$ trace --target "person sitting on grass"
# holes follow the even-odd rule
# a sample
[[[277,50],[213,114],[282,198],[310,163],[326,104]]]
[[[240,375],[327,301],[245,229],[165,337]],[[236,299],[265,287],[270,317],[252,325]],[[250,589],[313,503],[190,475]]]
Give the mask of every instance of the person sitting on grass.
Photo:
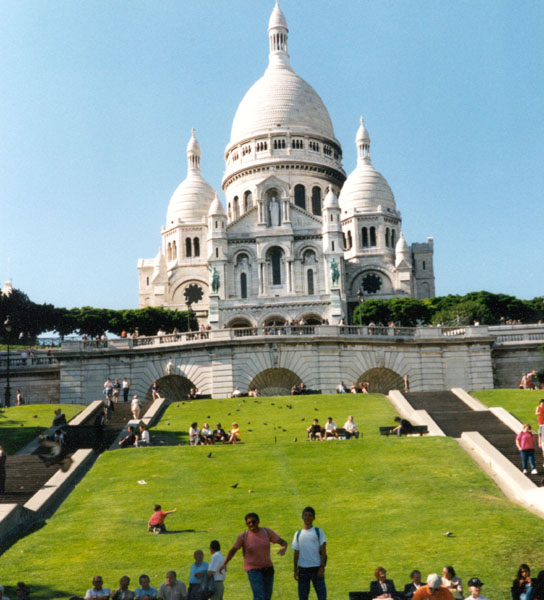
[[[397,416],[394,420],[398,425],[390,430],[390,435],[396,435],[400,438],[403,434],[407,435],[413,431],[413,425],[406,419],[402,419]]]
[[[380,566],[376,568],[374,573],[376,580],[371,582],[370,587],[370,594],[372,598],[393,598],[397,597],[397,592],[393,581],[389,579],[386,579],[386,569]]]
[[[216,428],[213,432],[213,442],[216,443],[224,443],[228,440],[228,436],[224,429],[222,428],[221,423],[217,423]]]
[[[18,582],[15,591],[18,600],[29,600],[30,590],[30,588],[23,582]]]
[[[150,434],[145,424],[140,422],[139,427],[139,433],[137,439],[136,446],[139,447],[149,446],[151,442],[150,441]]]
[[[239,386],[237,386],[233,391],[231,395],[231,397],[236,398],[234,397],[239,397],[243,394],[242,393]]]
[[[332,419],[332,417],[328,417],[327,422],[325,426],[325,432],[324,439],[326,440],[332,438],[337,438],[338,436],[337,426],[336,424]]]
[[[412,581],[411,583],[405,585],[404,590],[404,596],[407,600],[411,600],[414,593],[423,585],[421,580],[422,576],[420,570],[415,569],[410,573],[410,577]]]
[[[92,581],[93,585],[93,588],[88,589],[85,595],[85,600],[88,600],[98,598],[104,600],[110,599],[110,588],[103,588],[103,580],[101,576],[95,576]]]
[[[355,383],[356,382],[352,382],[350,388],[350,393],[355,394],[359,393],[359,389]]]
[[[212,432],[208,423],[204,423],[201,432],[200,432],[202,444],[207,445],[209,445],[213,443],[213,436]]]
[[[471,600],[475,599],[484,600],[490,600],[486,597],[481,595],[481,587],[484,585],[478,577],[475,577],[468,580],[467,584],[469,591],[470,589],[471,595],[465,600]]]
[[[231,444],[235,444],[240,441],[241,441],[241,434],[238,423],[233,421],[232,425],[232,429],[230,430],[228,439],[227,443]]]
[[[128,427],[128,432],[126,436],[121,440],[120,440],[118,444],[120,448],[132,447],[136,445],[136,441],[137,439],[134,426],[130,425]]]
[[[315,440],[322,441],[322,429],[319,423],[317,418],[315,418],[312,424],[307,429],[308,437],[310,441]]]
[[[163,511],[161,505],[157,504],[154,507],[154,512],[148,522],[148,531],[158,534],[162,533],[166,533],[166,528],[164,524],[165,519],[167,515],[177,512],[177,507],[169,511]]]
[[[535,581],[531,577],[531,572],[530,567],[526,564],[521,564],[519,568],[511,589],[512,600],[532,600],[534,596]]]
[[[135,596],[134,592],[128,589],[130,582],[130,578],[126,575],[121,577],[120,582],[119,588],[113,592],[112,596],[112,600],[134,600]]]
[[[4,588],[1,584],[0,586],[0,600],[10,600],[4,593]]]
[[[187,395],[187,399],[192,400],[192,399],[196,399],[197,395],[197,390],[193,388],[192,387]]]
[[[257,397],[260,395],[258,389],[255,387],[251,387],[248,393],[249,398],[250,397]]]
[[[189,432],[189,444],[195,446],[200,444],[200,430],[198,426],[197,422],[193,422],[190,427]]]
[[[177,576],[175,571],[169,571],[166,575],[166,581],[160,587],[158,596],[159,600],[187,600],[187,593],[185,584],[181,581],[177,580]]]
[[[196,550],[194,553],[195,562],[191,566],[190,571],[188,595],[188,600],[201,600],[200,592],[204,576],[207,575],[208,567],[208,563],[204,561],[204,554],[202,550]]]
[[[139,578],[140,587],[135,590],[135,598],[142,600],[157,600],[157,588],[150,586],[150,579],[148,575],[142,574]]]
[[[454,567],[450,565],[446,565],[443,569],[442,576],[442,585],[448,588],[452,593],[453,597],[457,600],[463,600],[464,597],[462,581],[456,574]]]
[[[359,432],[356,424],[354,420],[353,416],[349,416],[348,419],[344,425],[344,428],[348,435],[348,440],[352,437],[359,438]]]

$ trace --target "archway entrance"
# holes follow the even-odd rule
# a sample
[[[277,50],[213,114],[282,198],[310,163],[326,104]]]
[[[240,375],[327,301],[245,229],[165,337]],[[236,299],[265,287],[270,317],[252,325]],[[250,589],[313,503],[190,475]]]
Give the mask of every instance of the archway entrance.
[[[391,389],[404,390],[404,382],[402,377],[397,373],[387,368],[374,368],[367,371],[361,375],[358,381],[359,387],[363,382],[368,382],[368,391],[374,393],[388,394]]]
[[[273,396],[290,395],[290,391],[293,386],[301,383],[302,381],[300,377],[290,370],[282,368],[271,368],[263,371],[254,377],[249,386],[249,388],[255,387],[262,396]]]
[[[160,396],[166,398],[171,402],[178,402],[186,399],[190,389],[197,387],[188,378],[178,375],[168,375],[157,380]],[[151,386],[148,387],[145,398],[146,401],[151,401],[152,397]]]

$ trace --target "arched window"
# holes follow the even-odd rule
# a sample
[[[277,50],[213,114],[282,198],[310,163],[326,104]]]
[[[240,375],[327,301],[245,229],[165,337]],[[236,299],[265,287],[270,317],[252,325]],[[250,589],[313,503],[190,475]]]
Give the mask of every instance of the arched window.
[[[396,234],[395,230],[392,230],[391,233],[391,246],[394,248],[396,244]]]
[[[370,245],[371,247],[375,247],[376,245],[376,231],[375,227],[370,227]]]
[[[363,227],[362,230],[362,246],[363,248],[367,248],[369,246],[368,237],[368,229],[365,227]]]
[[[192,255],[191,238],[186,238],[185,242],[186,256],[187,257],[191,257]]]
[[[199,238],[195,237],[193,240],[194,251],[194,255],[195,257],[199,257],[200,255],[200,243]]]
[[[275,248],[271,248],[268,254],[268,259],[270,260],[272,275],[272,285],[282,285],[282,280],[281,265],[283,253],[281,249],[277,247],[273,247]]]
[[[241,298],[247,298],[247,277],[246,273],[241,273],[240,278],[240,282]]]
[[[385,243],[386,247],[389,247],[390,245],[390,232],[389,228],[386,228],[385,237]]]
[[[169,260],[169,262],[172,258],[172,248],[170,243],[168,243],[167,250],[167,260]]]
[[[294,189],[295,197],[295,205],[305,210],[306,208],[305,186],[301,184],[297,184]]]
[[[308,295],[314,295],[314,273],[312,269],[308,269],[307,274],[307,291]]]
[[[321,189],[316,186],[312,188],[312,213],[315,215],[322,215],[321,204]]]
[[[240,216],[239,211],[239,200],[238,196],[235,196],[233,200],[234,218],[235,219],[236,219]]]
[[[172,260],[177,259],[177,246],[176,241],[173,241],[172,248],[172,253],[171,258]]]
[[[244,213],[248,211],[251,208],[252,204],[252,194],[249,190],[244,193]]]
[[[347,241],[348,245],[347,249],[349,250],[351,249],[353,244],[352,235],[351,231],[348,231],[347,236]]]

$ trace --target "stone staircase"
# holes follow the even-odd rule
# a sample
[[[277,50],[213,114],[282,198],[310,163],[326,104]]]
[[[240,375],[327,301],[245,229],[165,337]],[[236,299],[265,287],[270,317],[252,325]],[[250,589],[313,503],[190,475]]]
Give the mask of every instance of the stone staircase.
[[[422,392],[404,393],[405,397],[414,409],[426,410],[431,417],[448,437],[460,438],[463,432],[478,432],[521,471],[521,461],[520,454],[515,444],[515,433],[492,413],[488,411],[474,411],[454,394],[448,391],[438,391],[436,392]],[[535,459],[538,475],[526,475],[538,486],[542,485],[544,472],[542,465],[542,454],[538,447],[535,451]]]
[[[58,465],[47,467],[37,454],[41,451],[39,449],[36,453],[29,455],[8,456],[6,464],[6,480],[5,493],[0,495],[0,504],[12,503],[25,504],[59,469]],[[117,403],[110,422],[105,426],[102,444],[98,448],[93,416],[86,420],[82,425],[74,426],[68,425],[64,427],[66,434],[66,445],[69,456],[79,449],[90,448],[100,452],[110,447],[132,416],[129,403]],[[145,414],[152,402],[142,402],[141,415]]]

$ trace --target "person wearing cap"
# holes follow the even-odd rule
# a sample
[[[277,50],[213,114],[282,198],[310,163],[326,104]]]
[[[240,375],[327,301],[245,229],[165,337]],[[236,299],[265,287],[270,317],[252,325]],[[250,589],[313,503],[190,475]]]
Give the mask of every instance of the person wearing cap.
[[[480,594],[481,588],[484,585],[478,577],[476,577],[469,579],[467,585],[472,594],[465,600],[477,599],[476,598],[482,600],[489,600],[488,598]]]
[[[453,595],[448,589],[442,586],[442,579],[438,574],[434,573],[427,576],[426,584],[418,589],[413,596],[413,600],[426,600],[430,599],[435,600],[453,600]]]

